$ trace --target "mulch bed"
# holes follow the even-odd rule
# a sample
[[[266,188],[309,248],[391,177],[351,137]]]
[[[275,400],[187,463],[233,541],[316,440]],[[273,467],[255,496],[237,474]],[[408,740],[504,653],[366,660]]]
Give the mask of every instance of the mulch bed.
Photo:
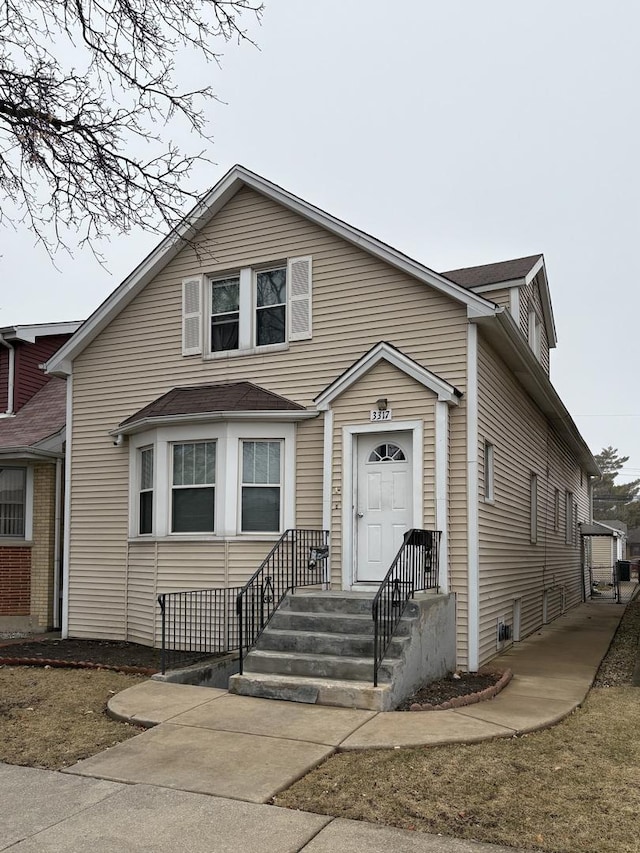
[[[424,685],[399,705],[396,710],[402,711],[443,710],[459,707],[492,698],[508,683],[512,675],[510,670],[499,670],[483,669],[475,673],[461,672],[453,673],[446,677]]]

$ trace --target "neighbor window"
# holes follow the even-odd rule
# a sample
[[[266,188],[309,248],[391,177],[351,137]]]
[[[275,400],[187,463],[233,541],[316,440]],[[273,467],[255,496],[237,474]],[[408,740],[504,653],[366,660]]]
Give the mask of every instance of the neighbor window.
[[[150,534],[153,530],[153,499],[154,477],[154,452],[153,447],[146,447],[139,450],[139,534]]]
[[[535,473],[531,473],[530,482],[530,540],[532,544],[536,544],[538,536],[538,478]]]
[[[214,532],[216,448],[216,442],[174,443],[172,457],[172,503],[171,508],[172,532]]]
[[[25,538],[26,476],[26,468],[0,468],[0,536]]]
[[[244,440],[242,445],[241,506],[241,532],[280,532],[281,483],[281,441],[250,441]]]
[[[239,276],[211,281],[211,348],[212,352],[235,350],[239,348],[239,297],[240,281]]]
[[[554,492],[554,531],[558,531],[560,527],[560,491],[556,488]]]
[[[486,502],[494,502],[494,445],[485,441],[484,448],[484,497]]]

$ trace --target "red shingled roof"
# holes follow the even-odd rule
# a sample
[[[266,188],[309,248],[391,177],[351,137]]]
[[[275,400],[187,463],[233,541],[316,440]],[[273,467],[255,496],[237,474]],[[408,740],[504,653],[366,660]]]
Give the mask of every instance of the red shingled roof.
[[[165,417],[184,414],[202,414],[220,412],[277,411],[292,411],[305,410],[304,406],[248,382],[220,383],[172,389],[122,422],[121,427],[146,418]]]
[[[57,433],[64,427],[66,418],[66,381],[53,377],[13,416],[0,419],[0,449],[12,447],[30,447]]]

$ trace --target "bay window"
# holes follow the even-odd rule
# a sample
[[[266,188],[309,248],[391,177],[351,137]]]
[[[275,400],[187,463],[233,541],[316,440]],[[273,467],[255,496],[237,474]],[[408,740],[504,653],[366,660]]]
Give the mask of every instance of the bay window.
[[[142,535],[152,533],[153,527],[153,514],[154,454],[153,447],[140,448],[139,473],[140,482],[139,485],[139,533]]]

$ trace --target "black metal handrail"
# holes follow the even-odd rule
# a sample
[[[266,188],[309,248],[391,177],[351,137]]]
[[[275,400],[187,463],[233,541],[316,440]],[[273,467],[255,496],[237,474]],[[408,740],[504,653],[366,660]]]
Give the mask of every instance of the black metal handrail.
[[[160,594],[158,598],[161,614],[161,673],[177,664],[185,665],[214,654],[221,654],[236,649],[237,635],[235,600],[241,587],[191,590]]]
[[[239,592],[236,600],[239,658],[239,673],[243,673],[243,661],[246,654],[255,643],[288,591],[293,591],[298,587],[319,585],[326,581],[324,570],[328,555],[328,530],[288,529],[277,542],[252,577]]]
[[[439,588],[438,557],[440,531],[412,529],[404,533],[404,540],[377,592],[372,604],[372,615],[374,623],[374,659],[373,682],[377,687],[379,669],[409,600],[420,590]]]

